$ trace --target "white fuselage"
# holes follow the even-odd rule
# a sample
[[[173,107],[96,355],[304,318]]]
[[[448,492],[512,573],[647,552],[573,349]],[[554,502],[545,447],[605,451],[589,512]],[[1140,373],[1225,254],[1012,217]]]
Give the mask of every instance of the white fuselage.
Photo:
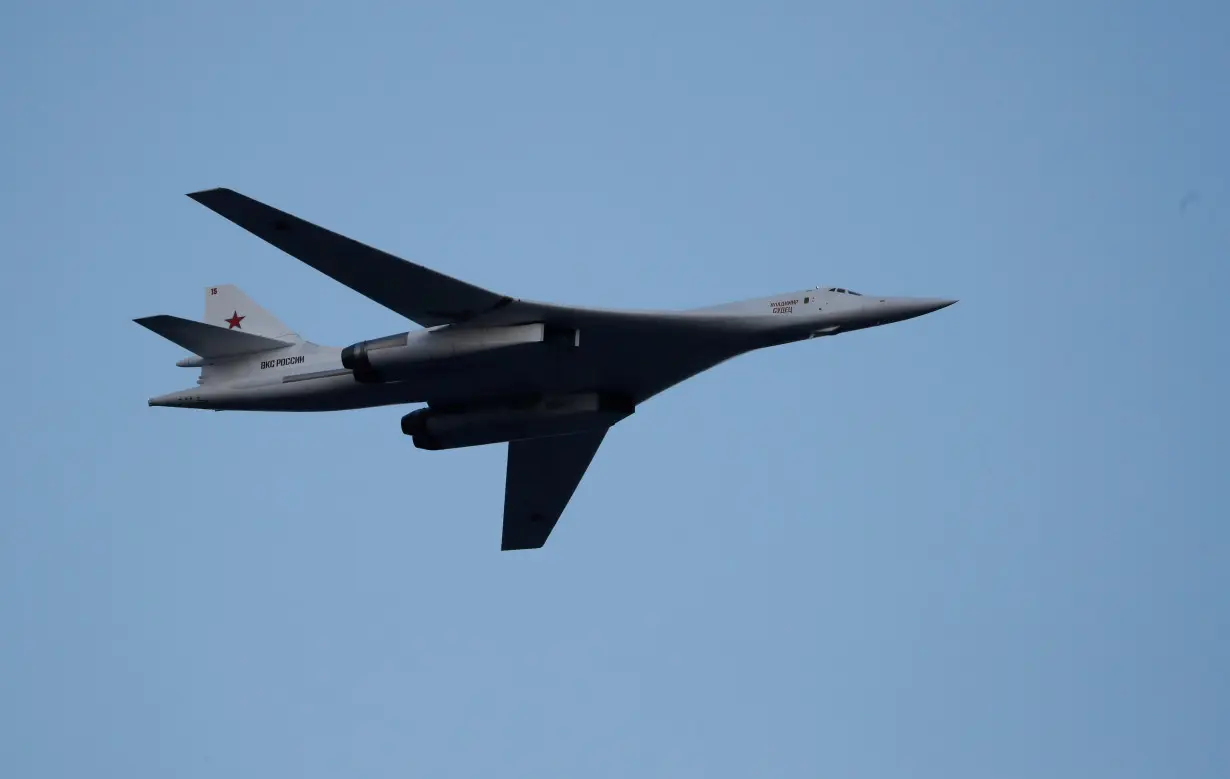
[[[211,364],[203,369],[201,386],[151,399],[150,405],[222,410],[325,411],[420,402],[444,405],[462,405],[506,397],[557,395],[593,391],[619,394],[637,403],[685,379],[740,354],[763,347],[840,333],[909,318],[934,309],[941,302],[805,291],[684,312],[630,312],[540,307],[556,323],[548,328],[540,322],[474,322],[400,334],[340,349],[303,341],[279,350]]]

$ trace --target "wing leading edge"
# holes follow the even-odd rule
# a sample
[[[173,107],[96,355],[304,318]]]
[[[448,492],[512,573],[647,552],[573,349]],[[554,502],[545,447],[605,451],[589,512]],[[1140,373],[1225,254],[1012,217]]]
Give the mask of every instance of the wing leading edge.
[[[512,303],[513,299],[467,283],[386,253],[267,205],[227,188],[217,188],[188,194],[190,198],[290,255],[374,301],[425,327],[463,322]]]
[[[508,451],[504,516],[501,549],[505,551],[541,548],[557,523],[592,461],[609,428],[569,435],[509,442]]]

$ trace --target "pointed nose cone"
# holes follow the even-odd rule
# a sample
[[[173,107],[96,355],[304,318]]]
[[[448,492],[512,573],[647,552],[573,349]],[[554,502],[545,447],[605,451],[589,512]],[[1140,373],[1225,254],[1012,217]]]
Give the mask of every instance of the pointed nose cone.
[[[870,321],[871,326],[900,322],[934,312],[952,305],[958,301],[950,299],[930,298],[889,297],[891,298],[872,299],[864,310]]]
[[[919,316],[937,311],[952,305],[959,301],[946,299],[933,299],[924,298],[909,300],[907,304],[917,311],[913,316]]]

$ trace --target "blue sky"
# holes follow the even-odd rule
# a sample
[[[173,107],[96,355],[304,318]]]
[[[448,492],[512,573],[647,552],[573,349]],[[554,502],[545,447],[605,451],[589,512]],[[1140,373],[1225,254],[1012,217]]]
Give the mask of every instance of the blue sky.
[[[0,4],[0,210],[8,340],[0,562],[0,775],[7,777],[668,776],[1215,777],[1230,765],[1230,643],[1225,314],[1230,223],[1229,9],[1211,2],[467,3],[8,3]],[[319,415],[208,414],[146,407],[146,397],[192,385],[178,350],[129,321],[154,312],[200,317],[205,285],[233,282],[312,340],[340,345],[405,329],[404,321],[221,220],[182,194],[211,186],[229,186],[384,249],[510,295],[599,306],[684,308],[823,284],[885,294],[960,297],[960,305],[909,323],[747,355],[655,398],[609,436],[546,550],[498,553],[504,448],[422,453],[398,432],[398,408]]]

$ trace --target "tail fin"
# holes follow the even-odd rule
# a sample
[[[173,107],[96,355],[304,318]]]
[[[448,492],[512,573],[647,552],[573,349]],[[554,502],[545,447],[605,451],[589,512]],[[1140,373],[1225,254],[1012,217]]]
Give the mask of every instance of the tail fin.
[[[237,330],[245,333],[284,341],[297,342],[302,340],[300,336],[276,317],[251,300],[240,288],[234,285],[220,285],[205,288],[205,322],[233,331]]]

